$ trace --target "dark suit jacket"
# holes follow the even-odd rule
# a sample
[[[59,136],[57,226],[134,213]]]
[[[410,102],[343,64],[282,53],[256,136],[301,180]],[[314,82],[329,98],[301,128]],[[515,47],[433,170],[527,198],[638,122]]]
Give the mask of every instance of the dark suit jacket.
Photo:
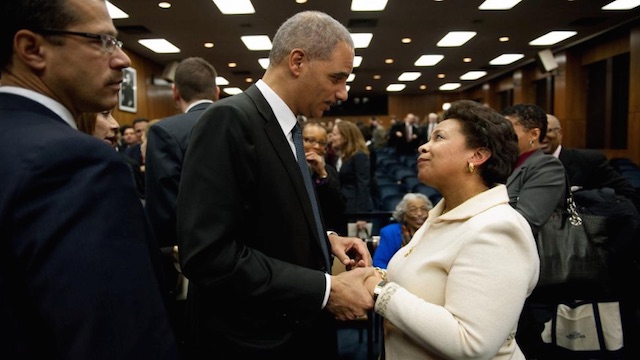
[[[401,155],[410,155],[417,154],[418,150],[416,149],[420,146],[418,138],[412,139],[411,141],[407,141],[407,132],[406,123],[403,121],[397,123],[390,128],[388,144],[396,148],[396,154]],[[418,126],[412,125],[412,134],[419,136],[419,131]],[[396,134],[398,131],[402,133],[402,137],[397,137]]]
[[[129,170],[119,154],[100,140],[73,129],[49,109],[24,97],[0,93],[0,180],[0,221],[2,250],[0,254],[0,322],[4,329],[0,342],[2,357],[8,359],[40,359],[49,358],[80,359],[169,359],[177,357],[177,348],[170,329],[157,278],[159,274],[157,244],[151,235],[140,201],[137,197]]]
[[[361,213],[373,210],[373,202],[371,196],[371,176],[369,156],[362,152],[357,152],[350,158],[343,162],[339,172],[342,193],[346,200],[346,213]]]
[[[341,192],[341,187],[337,170],[329,164],[325,164],[325,169],[328,176],[324,179],[319,179],[318,175],[314,173],[313,178],[321,212],[327,228],[328,229],[344,235],[347,231],[347,220],[345,216],[345,210],[346,202]]]
[[[596,189],[608,187],[612,189],[619,195],[629,198],[638,207],[640,203],[636,189],[621,175],[611,166],[604,153],[596,150],[582,149],[574,149],[562,147],[558,158],[563,164],[568,174],[571,186],[579,186],[585,189]]]
[[[150,127],[147,136],[147,148],[145,166],[146,194],[145,208],[159,244],[163,247],[170,247],[177,244],[176,223],[176,206],[183,161],[187,150],[188,140],[194,125],[203,112],[211,104],[203,103],[195,106],[186,113],[175,115],[164,119]]]
[[[325,292],[325,272],[330,271],[328,255],[321,250],[320,241],[328,242],[326,235],[319,240],[310,203],[299,168],[288,142],[271,108],[255,84],[242,93],[218,101],[207,109],[194,127],[184,162],[177,207],[178,225],[178,238],[183,273],[189,278],[188,317],[192,332],[188,337],[205,357],[215,356],[214,352],[224,349],[240,354],[278,349],[290,349],[307,354],[324,354],[328,351],[335,353],[335,328],[331,317],[320,310]]]
[[[556,209],[563,209],[565,202],[565,191],[566,187],[565,172],[561,162],[553,156],[544,154],[541,150],[537,150],[532,154],[508,177],[506,184],[511,205],[529,222],[535,238],[537,235],[539,227],[545,223]]]

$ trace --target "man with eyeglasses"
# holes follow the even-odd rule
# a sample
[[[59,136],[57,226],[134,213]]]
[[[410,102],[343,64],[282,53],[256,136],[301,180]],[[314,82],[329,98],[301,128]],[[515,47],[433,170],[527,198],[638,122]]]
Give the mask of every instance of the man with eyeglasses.
[[[0,340],[3,359],[178,359],[177,348],[169,324],[159,284],[160,269],[158,248],[150,232],[128,168],[121,156],[100,140],[77,131],[76,120],[82,112],[101,112],[115,107],[122,80],[122,70],[130,65],[130,60],[122,50],[104,0],[22,0],[0,2],[0,133],[2,137],[0,143],[0,220],[2,251],[0,262],[0,283],[2,287],[0,320],[5,330]]]

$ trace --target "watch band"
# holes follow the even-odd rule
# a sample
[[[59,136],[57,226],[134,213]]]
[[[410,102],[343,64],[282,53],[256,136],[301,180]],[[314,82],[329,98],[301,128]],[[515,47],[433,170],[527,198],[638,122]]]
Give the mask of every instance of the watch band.
[[[378,296],[382,293],[383,287],[385,286],[386,282],[386,280],[383,280],[377,284],[373,291],[373,298],[374,302],[377,301]]]

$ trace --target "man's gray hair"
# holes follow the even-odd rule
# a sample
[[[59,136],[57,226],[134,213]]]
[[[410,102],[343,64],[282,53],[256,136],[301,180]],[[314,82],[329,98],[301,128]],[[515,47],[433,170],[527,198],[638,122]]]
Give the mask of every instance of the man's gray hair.
[[[330,16],[322,12],[316,11],[305,11],[292,16],[281,25],[273,39],[272,46],[269,56],[270,64],[275,65],[280,63],[293,49],[298,48],[304,50],[307,55],[310,59],[329,60],[335,48],[339,43],[344,42],[353,49],[354,45],[353,40],[348,30],[339,22]]]

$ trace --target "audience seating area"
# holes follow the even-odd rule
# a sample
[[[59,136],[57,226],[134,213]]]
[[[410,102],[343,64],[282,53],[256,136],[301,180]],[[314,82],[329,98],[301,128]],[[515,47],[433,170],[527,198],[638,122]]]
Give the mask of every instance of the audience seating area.
[[[632,186],[639,190],[640,190],[640,166],[632,161],[628,158],[610,158],[610,164],[623,176],[630,182]]]
[[[417,176],[417,158],[418,154],[412,156],[404,155],[397,155],[394,148],[386,147],[380,149],[376,149],[376,167],[374,170],[377,187],[376,195],[374,199],[374,203],[378,210],[392,212],[405,194],[410,192],[417,193],[422,193],[428,197],[434,205],[441,199],[440,193],[434,188],[420,182]]]

